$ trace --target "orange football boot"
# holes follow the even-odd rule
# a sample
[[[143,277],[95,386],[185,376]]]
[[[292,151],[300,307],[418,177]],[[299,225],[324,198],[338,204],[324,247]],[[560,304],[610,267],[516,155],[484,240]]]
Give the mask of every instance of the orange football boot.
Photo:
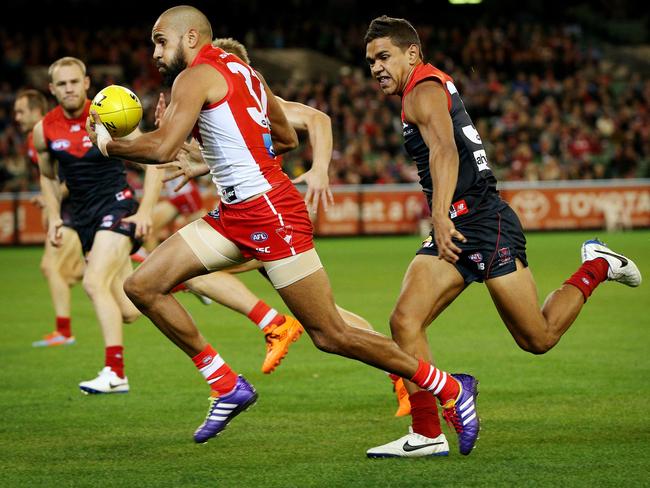
[[[404,382],[402,378],[398,378],[394,383],[394,390],[397,398],[398,404],[398,408],[395,414],[396,417],[400,417],[409,415],[411,411],[411,407],[409,397],[409,393],[405,387]]]
[[[262,372],[266,374],[272,373],[286,355],[290,344],[298,340],[304,329],[297,319],[285,315],[285,321],[278,325],[272,324],[264,328],[267,350],[265,359],[262,366]]]

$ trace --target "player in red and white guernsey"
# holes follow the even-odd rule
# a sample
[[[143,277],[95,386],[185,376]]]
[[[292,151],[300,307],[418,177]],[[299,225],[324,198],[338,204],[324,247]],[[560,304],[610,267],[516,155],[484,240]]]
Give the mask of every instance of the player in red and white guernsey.
[[[276,97],[291,126],[295,129],[307,132],[312,147],[313,157],[311,171],[304,173],[293,180],[293,184],[306,183],[305,203],[315,216],[321,202],[325,211],[334,202],[329,186],[328,170],[332,154],[333,138],[330,118],[324,113],[309,106],[300,103],[287,101]],[[189,288],[249,317],[260,326],[259,318],[265,317],[270,307],[252,293],[234,274],[256,269],[268,278],[260,261],[253,260],[244,265],[194,278],[187,283]],[[271,372],[286,354],[289,344],[299,336],[291,328],[285,333],[284,328],[280,325],[274,329],[264,330],[267,344],[267,354],[261,371],[267,373]],[[196,154],[192,143],[187,159],[158,166],[167,169],[178,170],[171,175],[179,174],[174,181],[184,176],[181,183],[195,177],[209,173],[209,167],[203,162],[200,151]],[[236,56],[246,64],[251,63],[245,46],[233,38],[220,38],[214,40],[212,45]],[[407,393],[401,378],[391,376],[398,401],[397,416],[409,415],[410,407]],[[370,323],[362,317],[337,305],[337,309],[347,324],[367,329],[373,329]],[[160,97],[157,109],[164,113],[164,98]],[[276,312],[275,316],[282,320],[286,320]]]
[[[92,301],[102,333],[105,346],[104,367],[94,379],[81,382],[79,386],[84,393],[120,393],[129,391],[128,379],[125,375],[122,324],[137,319],[139,312],[123,292],[123,281],[132,271],[129,254],[140,238],[149,232],[151,225],[150,212],[160,192],[160,173],[147,167],[142,205],[139,205],[126,181],[124,162],[116,158],[106,158],[93,145],[84,126],[91,106],[86,94],[90,84],[84,63],[77,58],[65,57],[54,62],[49,68],[50,90],[57,100],[58,106],[49,112],[34,128],[34,145],[37,151],[41,173],[41,185],[48,215],[48,238],[55,247],[61,245],[63,232],[68,232],[61,215],[60,172],[67,185],[72,213],[71,225],[87,260],[83,281],[84,289]]]
[[[329,281],[313,246],[311,222],[302,197],[282,171],[274,154],[296,147],[297,138],[272,93],[251,68],[236,57],[212,46],[212,29],[205,15],[193,7],[181,6],[169,9],[160,16],[153,27],[154,57],[162,74],[173,83],[170,103],[159,129],[128,141],[113,141],[95,113],[88,121],[89,134],[103,154],[122,157],[149,164],[173,160],[189,135],[193,133],[201,145],[203,158],[208,164],[221,198],[220,208],[185,227],[161,244],[125,283],[125,291],[141,311],[151,319],[162,332],[190,357],[214,391],[207,417],[194,434],[195,442],[204,442],[221,432],[230,421],[256,401],[257,391],[241,376],[237,376],[200,333],[187,312],[169,292],[177,285],[195,276],[255,258],[262,261],[272,283],[319,349],[361,361],[405,378],[444,397],[456,398],[459,389],[456,383],[447,381],[447,374],[405,352],[390,339],[374,332],[348,326],[336,310]]]
[[[597,240],[585,242],[582,247],[582,265],[563,285],[549,295],[540,310],[535,282],[527,264],[524,234],[516,214],[499,196],[482,141],[450,76],[424,61],[419,36],[407,20],[383,16],[373,20],[365,37],[367,61],[384,94],[401,96],[402,102],[402,117],[405,148],[417,165],[421,185],[432,211],[431,232],[407,270],[398,301],[391,317],[391,331],[397,343],[420,358],[432,360],[426,330],[430,323],[473,282],[484,282],[501,317],[520,348],[535,354],[542,354],[554,347],[576,319],[587,299],[598,285],[606,280],[618,281],[629,286],[639,286],[642,276],[633,261],[613,252]],[[367,451],[368,457],[411,457],[441,455],[447,442],[441,430],[435,400],[430,392],[421,390],[417,384],[409,383],[413,422],[411,432],[397,440]],[[478,436],[479,420],[475,407],[478,381],[471,375],[454,374],[452,380],[462,386],[457,396],[446,400],[438,395],[445,418],[458,434],[460,453],[466,455],[471,452]]]
[[[74,344],[75,340],[71,328],[70,287],[79,282],[83,274],[84,263],[79,242],[71,228],[71,212],[68,200],[63,199],[61,213],[64,223],[60,247],[53,246],[46,238],[44,246],[44,251],[40,265],[41,270],[47,281],[56,317],[55,322],[55,330],[47,334],[43,339],[33,343],[33,347],[42,347]],[[31,162],[38,167],[38,157],[36,149],[33,144],[33,136],[32,129],[45,115],[48,107],[47,100],[41,92],[33,89],[27,89],[19,92],[16,96],[14,107],[14,116],[23,134],[27,134],[27,154]],[[32,202],[42,209],[45,228],[47,228],[47,214],[42,197],[40,194]],[[62,193],[68,191],[63,184],[61,189]]]

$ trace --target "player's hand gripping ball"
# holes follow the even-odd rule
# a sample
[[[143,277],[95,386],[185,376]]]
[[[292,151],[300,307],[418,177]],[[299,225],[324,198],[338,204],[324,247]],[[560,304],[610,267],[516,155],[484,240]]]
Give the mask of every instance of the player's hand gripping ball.
[[[129,134],[138,126],[143,114],[142,106],[138,97],[131,91],[124,87],[116,85],[111,85],[98,92],[91,103],[90,110],[96,111],[100,118],[102,123],[113,138],[118,138],[123,137]]]

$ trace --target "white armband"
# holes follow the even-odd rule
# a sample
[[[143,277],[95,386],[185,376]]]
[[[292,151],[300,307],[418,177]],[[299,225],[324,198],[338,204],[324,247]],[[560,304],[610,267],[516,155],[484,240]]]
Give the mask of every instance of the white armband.
[[[107,146],[108,142],[112,141],[112,137],[110,135],[108,131],[103,124],[95,124],[95,132],[97,136],[97,145],[101,153],[106,157],[108,157]]]

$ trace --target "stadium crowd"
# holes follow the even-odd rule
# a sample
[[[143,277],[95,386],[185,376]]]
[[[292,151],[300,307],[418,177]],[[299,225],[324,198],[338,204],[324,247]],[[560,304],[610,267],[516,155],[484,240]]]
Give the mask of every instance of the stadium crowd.
[[[573,23],[550,27],[532,23],[507,23],[498,27],[444,28],[422,25],[419,31],[426,59],[452,76],[485,144],[491,165],[501,180],[537,180],[650,177],[650,82],[627,66],[605,59],[598,43]],[[356,24],[341,28],[304,23],[293,29],[261,28],[242,36],[254,56],[255,47],[309,47],[333,56],[346,63],[337,80],[284,81],[271,84],[277,96],[308,104],[327,113],[332,118],[335,150],[330,172],[333,184],[417,182],[415,169],[402,150],[400,99],[383,97],[365,64],[363,38],[366,25]],[[12,121],[12,105],[17,89],[30,84],[26,76],[29,67],[48,65],[52,60],[71,54],[88,62],[92,83],[91,94],[111,83],[126,84],[139,94],[145,107],[145,127],[150,126],[161,80],[152,62],[150,41],[140,28],[99,30],[91,35],[87,29],[67,28],[48,28],[37,36],[10,35],[0,29],[0,63],[4,77],[0,84],[0,191],[37,189],[36,171],[26,163],[24,141]],[[284,166],[293,177],[304,171],[310,162],[310,147],[303,143],[300,151],[287,155]],[[124,79],[118,79],[109,66],[120,65]],[[46,84],[35,87],[47,92]]]

